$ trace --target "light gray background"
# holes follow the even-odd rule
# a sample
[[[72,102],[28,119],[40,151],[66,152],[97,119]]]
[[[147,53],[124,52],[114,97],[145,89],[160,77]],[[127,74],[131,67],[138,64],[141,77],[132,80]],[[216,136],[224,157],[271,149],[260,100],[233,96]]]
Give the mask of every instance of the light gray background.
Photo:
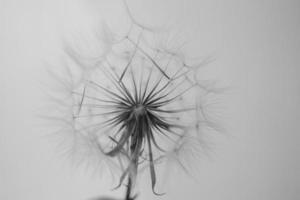
[[[198,184],[176,173],[166,188],[167,195],[160,197],[153,196],[146,182],[142,188],[141,199],[165,199],[246,200],[258,199],[263,200],[300,199],[300,88],[300,1],[285,0],[254,0],[250,1],[236,0],[150,0],[128,0],[132,12],[141,22],[153,26],[173,25],[191,40],[187,47],[189,53],[202,56],[216,55],[216,60],[206,72],[208,78],[215,78],[225,85],[234,88],[223,100],[226,110],[223,120],[228,132],[215,137],[215,147],[209,159],[204,158],[200,171]],[[45,138],[42,129],[34,116],[39,105],[42,105],[42,94],[38,81],[48,77],[43,70],[42,58],[53,59],[59,54],[59,38],[64,24],[68,23],[66,30],[78,30],[78,26],[88,27],[94,17],[103,17],[116,27],[121,20],[120,1],[89,0],[84,1],[40,0],[0,0],[0,199],[11,200],[31,200],[35,199],[64,200],[82,200],[100,194],[110,194],[109,187],[104,179],[87,175],[84,170],[78,170],[71,167],[53,150],[55,141]],[[114,193],[119,196],[123,191]]]

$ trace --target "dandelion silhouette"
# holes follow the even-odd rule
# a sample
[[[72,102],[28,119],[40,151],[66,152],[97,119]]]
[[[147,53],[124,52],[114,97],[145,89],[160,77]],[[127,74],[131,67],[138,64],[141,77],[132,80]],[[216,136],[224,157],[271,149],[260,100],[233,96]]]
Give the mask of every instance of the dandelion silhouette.
[[[72,89],[73,106],[72,104],[72,125],[74,134],[79,142],[87,146],[93,154],[100,158],[106,158],[121,172],[116,189],[120,187],[127,181],[125,200],[136,199],[136,195],[132,194],[140,173],[147,170],[150,175],[152,191],[156,195],[163,195],[164,193],[156,191],[157,176],[156,169],[160,164],[169,159],[171,155],[177,157],[177,162],[188,174],[188,167],[185,162],[180,159],[180,152],[189,150],[190,157],[197,157],[201,148],[205,148],[203,141],[203,127],[213,128],[217,127],[209,117],[203,106],[207,94],[214,94],[216,91],[198,78],[200,68],[210,62],[209,58],[196,65],[188,65],[183,54],[180,49],[181,45],[174,49],[169,48],[167,40],[157,42],[156,38],[161,34],[143,26],[132,19],[132,25],[126,36],[118,39],[105,26],[104,38],[109,38],[108,44],[110,45],[109,51],[105,51],[105,55],[84,57],[78,49],[74,49],[71,45],[65,44],[65,51],[70,59],[83,70],[84,75],[82,81]],[[103,197],[97,199],[113,199]]]

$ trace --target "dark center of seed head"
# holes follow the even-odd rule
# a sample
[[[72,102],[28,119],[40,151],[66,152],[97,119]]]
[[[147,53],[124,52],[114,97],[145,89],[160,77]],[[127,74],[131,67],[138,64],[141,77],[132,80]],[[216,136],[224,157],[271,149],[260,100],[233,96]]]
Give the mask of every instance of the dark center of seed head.
[[[144,105],[142,104],[138,104],[134,106],[133,111],[133,112],[136,117],[139,117],[145,114],[146,113],[146,109]]]

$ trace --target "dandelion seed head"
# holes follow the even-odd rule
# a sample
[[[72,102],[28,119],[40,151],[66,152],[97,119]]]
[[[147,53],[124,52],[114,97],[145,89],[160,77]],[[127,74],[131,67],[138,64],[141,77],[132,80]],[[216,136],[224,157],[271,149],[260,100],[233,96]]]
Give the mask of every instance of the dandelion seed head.
[[[205,149],[204,135],[206,126],[216,127],[203,107],[206,97],[214,92],[213,87],[208,87],[199,79],[198,72],[203,63],[198,65],[188,65],[180,48],[170,50],[168,46],[162,47],[161,45],[167,45],[170,41],[160,43],[156,46],[149,41],[157,40],[158,36],[138,25],[133,24],[127,35],[118,40],[112,39],[110,31],[105,29],[103,39],[107,41],[109,48],[105,45],[104,53],[98,56],[83,56],[78,47],[75,51],[71,44],[66,44],[65,50],[69,59],[75,61],[72,63],[82,69],[82,74],[88,73],[88,76],[83,75],[81,82],[71,89],[72,107],[71,111],[74,136],[74,153],[80,155],[79,163],[88,163],[92,166],[99,166],[105,161],[109,162],[111,167],[118,171],[118,188],[128,176],[134,186],[139,174],[147,169],[150,175],[153,193],[160,195],[155,190],[157,180],[156,169],[165,161],[169,163],[177,163],[187,174],[192,165],[190,162],[199,158],[199,154]],[[101,28],[108,29],[107,25]]]

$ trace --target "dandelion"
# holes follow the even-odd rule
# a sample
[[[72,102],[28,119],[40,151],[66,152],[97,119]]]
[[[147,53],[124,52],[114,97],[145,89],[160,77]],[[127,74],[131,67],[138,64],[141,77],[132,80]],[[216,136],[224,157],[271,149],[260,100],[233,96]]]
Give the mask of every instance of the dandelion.
[[[203,140],[204,127],[212,128],[216,127],[209,118],[203,106],[206,96],[215,92],[212,88],[198,78],[199,71],[209,60],[197,65],[189,65],[180,49],[181,45],[171,51],[167,47],[162,48],[154,42],[157,37],[154,31],[134,22],[126,36],[120,38],[109,36],[109,47],[106,47],[105,54],[90,59],[81,56],[80,52],[67,44],[65,50],[69,58],[85,72],[84,68],[89,68],[89,76],[83,76],[82,81],[71,90],[72,104],[72,130],[75,137],[76,151],[82,153],[82,158],[89,158],[93,156],[100,162],[107,160],[113,168],[119,171],[118,183],[115,188],[120,188],[127,180],[127,190],[125,199],[135,199],[137,195],[132,192],[136,186],[140,173],[147,170],[150,175],[152,192],[156,195],[163,195],[164,193],[156,191],[157,177],[156,171],[160,164],[174,158],[183,170],[189,173],[186,154],[193,158],[197,158],[201,149],[205,147]],[[107,29],[105,33],[113,33]]]

